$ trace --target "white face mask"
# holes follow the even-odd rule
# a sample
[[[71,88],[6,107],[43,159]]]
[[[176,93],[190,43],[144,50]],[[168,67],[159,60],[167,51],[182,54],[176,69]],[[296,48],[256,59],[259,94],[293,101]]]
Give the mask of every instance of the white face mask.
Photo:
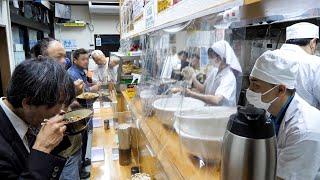
[[[212,74],[217,74],[218,70],[219,69],[211,65],[209,66],[207,66],[205,71],[207,78],[211,77]]]
[[[256,108],[260,108],[265,110],[267,111],[272,103],[276,101],[279,98],[277,97],[271,101],[266,103],[262,101],[262,96],[270,92],[275,88],[278,86],[276,86],[272,88],[266,92],[262,94],[263,93],[258,93],[251,91],[253,90],[247,89],[246,93],[246,97],[249,103],[256,107]]]
[[[208,59],[207,65],[213,65],[214,63],[213,64],[213,59],[209,58]]]
[[[218,59],[217,61],[217,58],[213,59],[209,59],[209,64],[215,66],[213,67],[219,68],[219,67],[221,63]]]
[[[214,65],[214,67],[219,68],[221,63],[222,62],[215,62]]]

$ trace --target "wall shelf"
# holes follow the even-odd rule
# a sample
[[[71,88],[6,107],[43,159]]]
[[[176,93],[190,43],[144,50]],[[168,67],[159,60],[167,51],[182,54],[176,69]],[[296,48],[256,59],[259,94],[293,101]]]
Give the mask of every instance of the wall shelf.
[[[177,24],[201,17],[230,9],[239,5],[239,20],[235,22],[231,22],[230,28],[238,28],[278,23],[286,23],[286,22],[303,20],[320,17],[320,5],[317,0],[302,1],[298,0],[291,0],[289,4],[285,1],[273,0],[264,0],[252,1],[252,3],[248,3],[241,0],[206,0],[200,1],[185,0],[157,14],[155,11],[154,26],[148,29],[146,28],[145,17],[133,23],[133,30],[121,35],[121,39],[126,39],[149,33],[155,31]],[[156,2],[155,4],[155,10],[156,8]]]
[[[50,29],[48,25],[42,24],[33,20],[29,19],[24,17],[11,12],[10,11],[11,22],[19,25],[25,26],[29,28],[35,29],[41,31],[50,33]]]
[[[152,27],[148,28],[147,29],[146,24],[145,17],[137,21],[132,25],[134,26],[133,30],[122,34],[120,38],[125,39],[130,38],[165,28],[174,25],[184,22],[211,14],[220,12],[234,7],[243,5],[243,0],[203,0],[199,1],[189,0],[183,0],[177,4],[157,14],[157,1],[154,1],[154,23]]]

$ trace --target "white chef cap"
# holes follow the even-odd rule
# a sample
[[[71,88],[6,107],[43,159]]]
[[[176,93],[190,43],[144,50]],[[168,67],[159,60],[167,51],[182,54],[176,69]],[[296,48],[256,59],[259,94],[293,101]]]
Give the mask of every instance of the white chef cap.
[[[286,40],[293,39],[313,38],[319,38],[319,27],[313,24],[305,22],[300,22],[302,23],[297,23],[286,28]]]
[[[251,76],[263,81],[273,84],[280,84],[285,85],[289,89],[293,89],[295,88],[296,78],[298,71],[299,65],[295,58],[293,54],[289,55],[291,54],[286,53],[282,50],[276,50],[272,51],[267,51],[260,56],[255,63],[251,73]]]
[[[236,56],[232,48],[228,42],[224,40],[222,40],[213,44],[211,48],[222,58],[225,58],[226,60],[226,64],[230,65],[231,68],[241,73],[242,73],[242,70],[237,57]]]

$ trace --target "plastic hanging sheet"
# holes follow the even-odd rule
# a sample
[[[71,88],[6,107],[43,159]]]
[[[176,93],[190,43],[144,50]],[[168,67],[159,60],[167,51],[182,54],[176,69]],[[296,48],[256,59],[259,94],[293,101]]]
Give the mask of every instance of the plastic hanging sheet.
[[[181,24],[182,29],[177,26],[173,28],[154,32],[140,38],[144,71],[143,71],[141,83],[137,86],[137,96],[133,102],[132,107],[139,112],[135,113],[140,115],[138,125],[147,134],[151,149],[165,171],[169,168],[174,169],[170,172],[176,172],[186,179],[219,179],[219,175],[221,156],[221,146],[227,123],[231,114],[235,113],[242,85],[244,44],[245,31],[241,29],[229,29],[230,22],[225,20],[222,13],[204,17]],[[180,29],[175,33],[174,29]]]

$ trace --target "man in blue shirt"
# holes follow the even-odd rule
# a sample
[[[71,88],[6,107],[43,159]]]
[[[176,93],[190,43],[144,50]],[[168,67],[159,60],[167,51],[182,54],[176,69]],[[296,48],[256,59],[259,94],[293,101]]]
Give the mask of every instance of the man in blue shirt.
[[[94,85],[90,87],[90,85],[87,79],[87,77],[85,71],[88,67],[89,61],[89,55],[87,51],[85,49],[81,48],[74,51],[73,56],[73,64],[68,70],[68,72],[72,79],[75,81],[79,79],[83,81],[85,84],[84,90],[87,92],[95,92],[99,91],[101,85],[99,84]]]
[[[81,48],[74,51],[73,56],[73,64],[68,70],[68,72],[73,81],[75,81],[79,79],[83,81],[85,85],[84,87],[84,91],[87,92],[95,92],[99,91],[101,85],[99,84],[95,84],[97,85],[90,86],[89,82],[88,82],[85,70],[87,70],[89,62],[89,55],[87,51],[85,49]],[[90,159],[86,159],[85,157],[87,148],[88,134],[88,130],[90,130],[89,131],[93,128],[92,121],[90,121],[88,127],[87,131],[86,129],[82,134],[82,167],[80,171],[80,176],[81,176],[86,173],[85,169],[84,169],[87,164],[88,166],[91,162]]]

